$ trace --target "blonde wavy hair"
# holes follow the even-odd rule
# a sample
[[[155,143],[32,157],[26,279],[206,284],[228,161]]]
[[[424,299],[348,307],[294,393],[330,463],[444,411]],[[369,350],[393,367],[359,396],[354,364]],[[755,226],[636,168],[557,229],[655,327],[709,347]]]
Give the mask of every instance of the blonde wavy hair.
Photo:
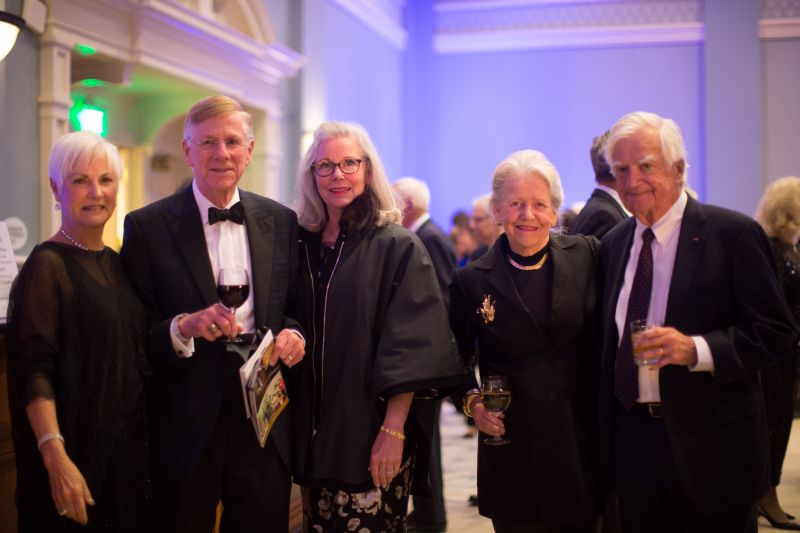
[[[767,187],[758,205],[755,217],[766,232],[768,236],[777,238],[789,244],[795,244],[794,240],[800,230],[800,178],[793,176],[789,176],[778,179]]]
[[[329,121],[321,124],[313,134],[313,141],[299,163],[296,178],[295,211],[297,212],[299,224],[310,231],[322,231],[328,219],[327,209],[317,189],[316,182],[312,167],[316,160],[318,149],[322,143],[333,138],[346,137],[355,141],[361,148],[365,166],[365,182],[368,190],[363,194],[370,194],[373,198],[372,204],[376,210],[375,217],[378,227],[394,223],[399,223],[402,219],[402,214],[396,203],[389,181],[377,151],[366,130],[360,124],[347,122]]]

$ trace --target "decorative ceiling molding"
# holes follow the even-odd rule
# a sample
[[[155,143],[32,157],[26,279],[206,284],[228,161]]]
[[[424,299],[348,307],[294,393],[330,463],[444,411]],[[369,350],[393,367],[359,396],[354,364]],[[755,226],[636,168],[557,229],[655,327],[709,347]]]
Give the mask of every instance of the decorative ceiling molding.
[[[766,40],[800,38],[800,17],[795,18],[761,19],[759,27],[759,34],[760,38]]]
[[[800,0],[761,0],[760,5],[760,17],[762,20],[796,18],[800,18]]]
[[[703,42],[703,28],[701,23],[685,23],[687,24],[595,27],[533,30],[526,30],[464,33],[444,36],[438,35],[434,37],[434,49],[437,54],[507,51],[539,49],[559,49],[582,48],[600,46],[627,46],[648,44],[692,43]]]
[[[51,0],[48,31],[42,38],[73,47],[77,44],[89,44],[100,54],[127,64],[141,64],[238,98],[244,103],[264,109],[278,109],[280,98],[277,86],[282,79],[296,75],[306,60],[302,55],[277,42],[265,43],[211,18],[173,0]]]
[[[459,53],[508,50],[567,48],[649,44],[694,43],[703,41],[702,9],[701,0],[556,0],[499,0],[492,2],[481,0],[439,0],[435,6],[435,21],[434,50],[439,53]]]
[[[405,30],[403,20],[405,9],[406,0],[329,0],[330,3],[336,5],[360,21],[369,29],[392,45],[396,49],[401,50],[405,49],[408,37],[407,31]]]

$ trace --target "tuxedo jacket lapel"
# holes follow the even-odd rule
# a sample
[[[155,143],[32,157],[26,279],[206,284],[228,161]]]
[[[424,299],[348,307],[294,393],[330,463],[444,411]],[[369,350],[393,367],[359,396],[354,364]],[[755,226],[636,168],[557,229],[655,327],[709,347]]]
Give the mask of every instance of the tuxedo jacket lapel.
[[[705,214],[701,205],[690,197],[689,198],[681,223],[677,252],[670,285],[665,318],[665,325],[681,325],[680,317],[684,316],[683,310],[686,298],[689,293],[689,288],[700,260],[707,236],[707,230],[704,225],[706,220]],[[724,264],[718,266],[724,269]]]
[[[260,327],[267,322],[268,298],[272,274],[274,229],[274,217],[266,210],[261,208],[242,191],[240,197],[246,211],[245,221],[250,251],[254,301],[254,311],[256,327]]]
[[[214,278],[199,210],[195,201],[191,187],[187,187],[182,194],[175,196],[173,206],[165,215],[167,227],[172,234],[177,248],[182,256],[187,268],[207,306],[213,305],[217,301],[216,288],[216,282]]]

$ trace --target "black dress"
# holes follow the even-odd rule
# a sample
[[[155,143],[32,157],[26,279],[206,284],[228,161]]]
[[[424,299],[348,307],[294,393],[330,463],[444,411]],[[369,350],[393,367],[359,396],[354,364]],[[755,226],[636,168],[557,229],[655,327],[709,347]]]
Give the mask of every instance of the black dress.
[[[149,490],[149,455],[144,404],[143,378],[149,373],[143,345],[146,324],[144,310],[128,285],[118,254],[107,248],[99,252],[85,251],[63,244],[47,242],[36,247],[25,263],[11,290],[9,309],[9,396],[17,470],[16,500],[19,513],[19,531],[147,531],[152,529]],[[50,491],[49,479],[25,410],[27,403],[38,398],[55,399],[60,432],[64,435],[67,454],[83,475],[97,505],[88,508],[89,525],[84,529],[72,520],[58,516]]]
[[[762,371],[762,383],[764,394],[768,425],[771,473],[772,487],[779,486],[783,463],[789,440],[793,418],[793,407],[800,349],[795,341],[788,355],[777,364]],[[784,294],[792,314],[796,322],[800,321],[800,255],[795,248],[771,237],[770,242],[777,262],[778,270]]]

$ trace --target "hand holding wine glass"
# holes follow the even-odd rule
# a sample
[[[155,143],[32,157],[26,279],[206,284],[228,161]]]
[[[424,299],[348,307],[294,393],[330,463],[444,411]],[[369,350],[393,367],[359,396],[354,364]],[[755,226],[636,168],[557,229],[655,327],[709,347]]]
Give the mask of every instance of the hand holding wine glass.
[[[235,314],[236,309],[246,301],[249,294],[249,279],[247,270],[243,268],[221,268],[219,274],[217,288],[217,294],[221,304],[228,309],[231,313]],[[245,342],[246,340],[239,336],[228,337],[228,342],[233,343]]]
[[[481,388],[481,401],[484,407],[491,412],[497,414],[503,413],[509,406],[511,401],[511,394],[506,376],[498,375],[490,375],[483,380]],[[484,440],[484,443],[490,445],[503,445],[511,442],[499,436],[494,436]]]

